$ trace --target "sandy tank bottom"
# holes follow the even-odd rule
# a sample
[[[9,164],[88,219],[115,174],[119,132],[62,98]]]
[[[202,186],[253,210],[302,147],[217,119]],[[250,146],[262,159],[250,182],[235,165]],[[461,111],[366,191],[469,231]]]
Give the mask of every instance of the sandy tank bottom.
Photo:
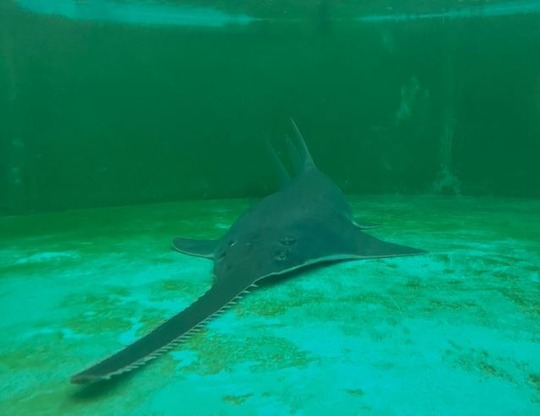
[[[122,380],[83,388],[69,384],[70,376],[130,343],[195,300],[212,284],[211,261],[171,251],[171,238],[177,234],[203,238],[220,236],[252,200],[208,201],[135,206],[0,218],[0,414],[5,415],[402,415],[540,415],[540,201],[508,199],[379,196],[349,198],[359,221],[383,224],[369,233],[390,241],[429,250],[430,254],[414,257],[347,262],[319,268],[259,288],[176,349]]]

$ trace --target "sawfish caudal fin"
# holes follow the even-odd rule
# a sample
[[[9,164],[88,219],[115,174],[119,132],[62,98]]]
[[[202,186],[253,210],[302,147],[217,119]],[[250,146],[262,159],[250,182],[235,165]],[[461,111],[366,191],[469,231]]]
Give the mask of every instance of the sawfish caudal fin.
[[[145,364],[149,361],[163,354],[185,339],[194,331],[200,329],[211,317],[216,315],[234,303],[234,301],[246,293],[251,285],[242,288],[238,285],[218,281],[212,288],[190,306],[167,321],[142,338],[115,354],[103,360],[97,364],[71,377],[71,382],[75,384],[86,384],[109,379],[113,376],[131,371]]]
[[[356,231],[356,238],[357,254],[359,258],[379,258],[392,257],[407,256],[425,254],[426,251],[407,246],[387,242],[383,241],[364,233],[358,229]]]
[[[305,170],[316,167],[316,166],[311,155],[303,137],[300,131],[292,117],[291,116],[290,120],[292,124],[295,135],[296,142],[296,146],[298,146],[301,153],[302,160],[303,166],[303,170]]]
[[[202,240],[179,237],[173,238],[173,248],[178,251],[189,255],[203,257],[212,259],[217,246],[219,240]]]
[[[290,182],[291,178],[278,154],[277,150],[269,140],[265,140],[265,145],[267,152],[270,156],[274,165],[275,165],[278,172],[280,178],[281,186],[284,186]]]

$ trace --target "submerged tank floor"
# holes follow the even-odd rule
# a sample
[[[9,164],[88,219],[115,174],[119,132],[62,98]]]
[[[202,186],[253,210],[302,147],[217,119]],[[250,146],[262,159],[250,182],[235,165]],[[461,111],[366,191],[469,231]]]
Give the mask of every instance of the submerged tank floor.
[[[68,377],[130,343],[188,305],[210,287],[212,262],[171,251],[172,236],[219,237],[251,201],[208,201],[136,206],[0,218],[0,370],[0,415],[411,415],[540,415],[540,201],[485,198],[375,196],[350,198],[358,222],[381,223],[383,227],[367,231],[374,236],[430,251],[424,256],[346,262],[308,270],[291,278],[261,286],[183,344],[128,377],[84,387],[71,385]]]

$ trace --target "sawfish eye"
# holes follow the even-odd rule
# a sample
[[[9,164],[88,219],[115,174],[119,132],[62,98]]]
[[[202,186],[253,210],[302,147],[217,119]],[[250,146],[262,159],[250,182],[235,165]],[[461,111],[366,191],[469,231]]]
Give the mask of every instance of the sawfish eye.
[[[283,261],[287,259],[288,254],[287,250],[283,249],[279,249],[274,252],[274,256],[275,260],[279,261]]]
[[[281,240],[281,244],[286,245],[288,246],[293,245],[296,243],[296,238],[290,236],[286,236]]]

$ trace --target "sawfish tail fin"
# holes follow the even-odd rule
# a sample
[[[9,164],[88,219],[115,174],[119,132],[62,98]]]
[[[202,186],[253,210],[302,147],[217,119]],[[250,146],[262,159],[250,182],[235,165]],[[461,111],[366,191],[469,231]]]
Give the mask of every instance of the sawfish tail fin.
[[[285,152],[286,156],[282,153],[278,151],[274,145],[267,140],[265,140],[266,149],[278,171],[283,186],[290,182],[292,178],[316,167],[312,157],[300,131],[293,119],[289,118],[292,124],[294,134],[291,139],[290,135],[286,135],[285,146]]]
[[[295,141],[296,141],[295,145],[300,153],[302,160],[302,170],[305,171],[316,167],[316,166],[311,155],[303,137],[298,127],[291,116],[290,120],[292,124],[295,135]]]
[[[281,185],[284,186],[289,183],[291,179],[290,175],[285,166],[282,160],[281,160],[278,152],[274,146],[270,141],[266,139],[265,142],[265,146],[268,154],[269,153],[273,163],[276,167],[280,178]]]

